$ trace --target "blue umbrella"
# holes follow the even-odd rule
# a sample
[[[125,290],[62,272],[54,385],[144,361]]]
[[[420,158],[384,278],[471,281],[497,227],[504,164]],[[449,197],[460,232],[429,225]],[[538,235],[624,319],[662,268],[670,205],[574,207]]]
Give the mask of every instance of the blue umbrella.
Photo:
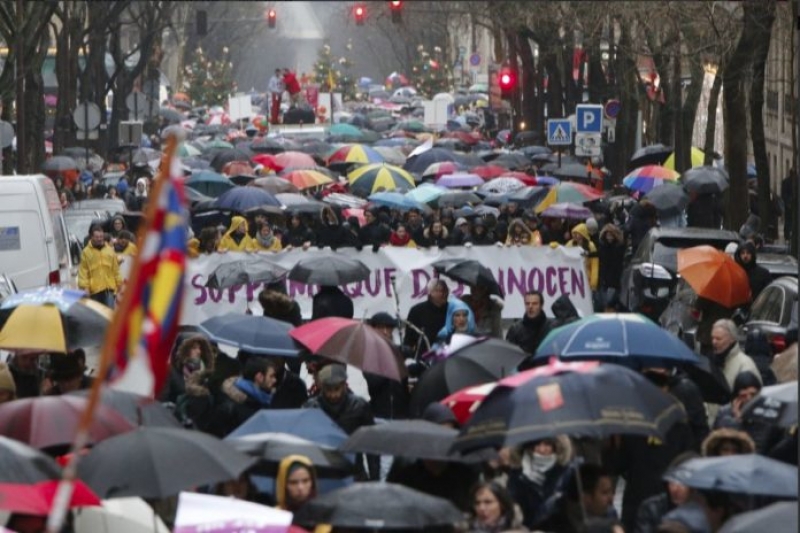
[[[664,476],[664,480],[677,482],[692,488],[740,494],[770,496],[796,499],[798,495],[798,467],[756,454],[745,454],[720,457],[708,457],[692,459],[669,471]]]
[[[208,196],[215,197],[219,196],[225,192],[236,186],[223,175],[209,170],[204,170],[193,174],[186,180],[185,185],[191,187],[199,192]]]
[[[260,410],[231,433],[227,438],[234,438],[259,433],[267,433],[282,432],[306,439],[320,445],[337,447],[348,438],[346,433],[329,417],[320,409],[283,409],[281,410]]]
[[[534,360],[545,361],[552,356],[557,356],[560,360],[571,361],[586,359],[619,363],[636,368],[651,366],[672,366],[685,363],[699,364],[700,360],[698,356],[675,336],[662,329],[658,325],[641,315],[632,313],[618,314],[602,313],[590,316],[552,331],[542,342],[537,350]]]
[[[368,198],[371,202],[377,205],[402,210],[408,210],[414,208],[423,210],[423,206],[418,202],[400,193],[394,192],[381,192],[370,195]]]
[[[234,346],[254,354],[284,357],[296,357],[300,354],[298,347],[288,333],[293,327],[291,324],[262,316],[246,315],[230,313],[210,318],[199,325],[199,329],[212,340],[219,343]]]
[[[273,206],[280,207],[282,203],[274,196],[261,188],[253,187],[237,187],[224,193],[218,197],[214,203],[215,207],[221,209],[228,209],[242,213],[247,210],[252,208],[266,206]]]

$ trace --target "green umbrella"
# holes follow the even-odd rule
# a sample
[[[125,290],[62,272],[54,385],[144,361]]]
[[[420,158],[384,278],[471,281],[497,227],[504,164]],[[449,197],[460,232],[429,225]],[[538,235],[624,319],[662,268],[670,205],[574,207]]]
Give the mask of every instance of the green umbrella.
[[[397,125],[396,129],[414,133],[418,133],[425,132],[429,131],[427,127],[422,123],[418,121],[412,120],[410,121],[402,122]]]
[[[210,141],[204,145],[204,151],[208,152],[215,149],[230,149],[234,148],[232,144],[227,142],[220,139],[215,138]]]
[[[407,192],[405,196],[417,202],[425,204],[431,203],[447,192],[448,192],[448,189],[428,183],[424,183],[415,189]]]
[[[178,155],[181,157],[193,157],[201,155],[202,151],[190,144],[182,143],[178,150]]]
[[[358,128],[350,124],[342,123],[333,125],[330,129],[328,133],[332,136],[345,136],[359,138],[362,136],[362,131]]]

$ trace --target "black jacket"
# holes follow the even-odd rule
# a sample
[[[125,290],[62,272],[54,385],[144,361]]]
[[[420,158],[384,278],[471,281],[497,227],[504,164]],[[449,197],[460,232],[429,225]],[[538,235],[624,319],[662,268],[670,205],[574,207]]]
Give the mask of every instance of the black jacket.
[[[391,235],[391,231],[389,227],[376,221],[362,226],[359,230],[359,239],[362,245],[367,246],[371,246],[375,249],[380,246],[388,242]]]
[[[553,329],[568,324],[577,320],[580,318],[577,310],[574,305],[566,294],[562,294],[552,303],[551,310],[554,316],[554,317],[550,322],[550,328]]]
[[[272,402],[270,407],[274,409],[296,409],[301,407],[308,401],[308,392],[305,384],[303,380],[291,371],[284,369],[282,378],[273,395]]]
[[[546,504],[549,499],[563,483],[568,470],[567,466],[557,463],[546,473],[543,485],[536,484],[523,474],[522,469],[512,469],[509,473],[507,488],[511,496],[518,504],[523,514],[523,524],[532,531],[536,530],[536,525],[547,518]]]
[[[602,288],[609,288],[620,289],[626,246],[622,232],[614,227],[607,225],[600,233],[600,237],[598,245],[599,271],[599,286]],[[615,240],[610,243],[605,239],[607,233],[614,236]]]
[[[687,414],[687,421],[693,437],[693,449],[699,452],[701,444],[709,434],[709,426],[702,394],[697,385],[682,372],[680,372],[671,378],[669,384],[669,392],[681,402]]]
[[[694,201],[690,202],[686,210],[687,216],[687,223],[689,227],[695,227],[716,229],[720,228],[722,221],[722,211],[720,199],[714,194],[700,194]]]
[[[643,501],[638,509],[634,528],[630,533],[656,533],[664,515],[676,507],[672,505],[668,493],[662,493],[650,497]]]
[[[370,400],[369,402],[373,415],[378,418],[395,420],[408,418],[409,414],[409,402],[410,398],[408,390],[407,379],[400,382],[378,375],[364,372],[364,377],[367,384]]]
[[[314,245],[316,240],[316,236],[312,230],[302,225],[295,227],[290,226],[282,236],[282,246],[285,248],[289,246],[296,247],[302,247],[304,243],[309,242]]]
[[[328,317],[339,317],[352,319],[354,315],[354,308],[352,299],[345,294],[338,287],[332,286],[321,286],[319,292],[314,295],[312,302],[312,320]]]
[[[323,222],[317,230],[316,233],[316,245],[321,248],[325,247],[329,247],[334,250],[338,248],[350,245],[352,246],[348,235],[349,231],[340,224],[332,224]]]
[[[225,380],[220,387],[207,396],[200,396],[186,395],[186,413],[199,430],[223,438],[233,431],[259,410],[264,407],[235,386],[238,375]]]
[[[470,490],[478,480],[478,472],[464,463],[448,462],[444,470],[437,475],[433,473],[425,467],[422,461],[409,462],[408,460],[396,459],[387,476],[386,482],[397,483],[430,495],[446,499],[463,511],[471,510]]]
[[[541,342],[551,330],[550,323],[543,310],[536,318],[532,319],[525,315],[511,326],[506,335],[506,341],[518,346],[529,355],[534,355]]]
[[[16,386],[16,396],[18,399],[25,398],[36,397],[40,396],[40,387],[41,379],[39,372],[31,373],[22,372],[12,365],[9,365],[9,369],[11,373]]]
[[[767,285],[769,285],[771,278],[768,270],[756,264],[756,250],[754,245],[748,241],[739,246],[736,252],[735,257],[736,262],[744,269],[747,274],[750,285],[752,301],[754,300]],[[752,261],[746,264],[741,261],[739,255],[741,250],[748,250],[752,255]]]
[[[447,315],[447,304],[440,307],[435,306],[429,299],[414,305],[410,310],[406,320],[424,332],[426,338],[431,345],[435,343],[439,331],[445,326]],[[407,327],[403,344],[416,354],[419,338],[418,333],[410,328]],[[423,345],[420,349],[420,353],[424,353],[428,349]]]

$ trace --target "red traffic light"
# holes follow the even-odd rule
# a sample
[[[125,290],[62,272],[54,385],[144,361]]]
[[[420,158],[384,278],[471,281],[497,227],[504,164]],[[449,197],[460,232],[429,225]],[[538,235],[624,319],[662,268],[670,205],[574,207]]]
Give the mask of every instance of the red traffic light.
[[[393,0],[395,1],[391,1],[390,4],[392,9],[398,9],[402,7],[402,2],[399,0]]]
[[[356,6],[355,13],[356,17],[363,17],[364,15],[364,9],[362,6],[358,6],[357,8]]]
[[[400,0],[390,1],[391,18],[392,22],[398,24],[402,22],[402,3]]]
[[[510,86],[512,81],[511,75],[507,73],[501,75],[500,83],[505,86]]]
[[[276,26],[277,13],[274,9],[270,9],[267,14],[268,22],[268,26],[271,28],[275,28]]]
[[[357,5],[354,9],[355,20],[357,25],[363,25],[365,17],[366,11],[363,5]]]
[[[516,74],[510,67],[505,67],[500,70],[498,79],[499,83],[501,89],[505,91],[510,91],[516,87]]]

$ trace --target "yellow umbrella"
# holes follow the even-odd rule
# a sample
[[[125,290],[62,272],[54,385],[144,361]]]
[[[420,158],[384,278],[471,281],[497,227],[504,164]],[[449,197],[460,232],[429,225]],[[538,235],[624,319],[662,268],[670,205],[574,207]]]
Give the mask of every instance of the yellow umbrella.
[[[690,166],[691,168],[703,166],[704,162],[705,155],[703,151],[695,147],[691,147],[691,164]],[[664,167],[675,171],[675,153],[673,152],[666,160],[663,165]]]
[[[373,193],[381,191],[390,191],[398,189],[403,190],[409,190],[414,188],[415,184],[413,176],[403,169],[395,166],[384,164],[375,164],[359,167],[348,174],[348,180],[350,184],[351,192],[364,196],[368,196]]]

